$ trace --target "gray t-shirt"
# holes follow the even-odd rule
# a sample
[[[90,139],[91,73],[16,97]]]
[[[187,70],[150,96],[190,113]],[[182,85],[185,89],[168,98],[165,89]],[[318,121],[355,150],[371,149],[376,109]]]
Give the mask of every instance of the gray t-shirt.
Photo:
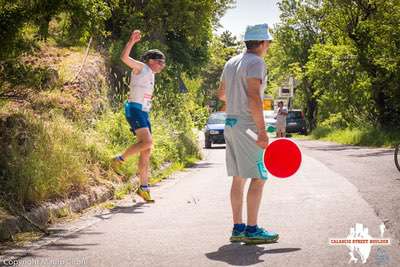
[[[260,57],[252,53],[245,52],[233,57],[225,63],[223,72],[220,80],[225,82],[225,92],[227,103],[227,107],[226,111],[227,115],[232,115],[241,116],[250,119],[252,119],[249,107],[247,92],[247,78],[258,78],[262,83],[260,87],[260,97],[263,99],[266,80],[266,66],[264,60]]]

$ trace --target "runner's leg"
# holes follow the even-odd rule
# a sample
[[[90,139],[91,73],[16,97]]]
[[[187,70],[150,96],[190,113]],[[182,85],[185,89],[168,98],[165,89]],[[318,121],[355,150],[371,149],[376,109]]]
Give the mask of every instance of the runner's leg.
[[[142,150],[140,153],[139,162],[139,172],[140,184],[142,185],[146,185],[148,184],[149,166],[150,157],[151,153],[151,149],[150,148],[146,150]]]
[[[128,157],[145,150],[151,149],[153,143],[152,141],[152,137],[149,128],[140,128],[135,130],[136,137],[138,142],[134,144],[129,147],[122,155],[123,159],[127,159]]]

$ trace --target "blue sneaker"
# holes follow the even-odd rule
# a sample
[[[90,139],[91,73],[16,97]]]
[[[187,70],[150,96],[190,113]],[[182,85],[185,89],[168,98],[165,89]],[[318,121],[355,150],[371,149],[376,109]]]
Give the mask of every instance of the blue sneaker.
[[[244,242],[247,244],[264,244],[275,243],[279,238],[279,234],[276,233],[271,231],[268,231],[262,228],[258,227],[257,227],[256,231],[252,233],[248,232],[247,230],[245,233],[245,237]]]
[[[242,231],[234,230],[233,229],[232,234],[230,238],[230,242],[234,243],[237,242],[244,242],[245,238],[245,231]]]

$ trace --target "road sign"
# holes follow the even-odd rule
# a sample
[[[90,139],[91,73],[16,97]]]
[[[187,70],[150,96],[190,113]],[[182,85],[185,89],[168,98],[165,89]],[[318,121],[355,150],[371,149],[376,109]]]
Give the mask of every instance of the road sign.
[[[280,87],[279,90],[279,97],[293,97],[293,88],[289,87]]]
[[[263,101],[263,110],[273,110],[274,106],[273,105],[273,99],[271,98],[264,98]]]

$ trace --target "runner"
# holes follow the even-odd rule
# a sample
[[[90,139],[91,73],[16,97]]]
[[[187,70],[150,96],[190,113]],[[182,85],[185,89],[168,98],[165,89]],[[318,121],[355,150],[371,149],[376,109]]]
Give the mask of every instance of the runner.
[[[263,229],[257,225],[258,213],[264,185],[267,175],[262,159],[262,151],[268,144],[268,138],[265,128],[262,99],[266,82],[266,68],[263,58],[266,54],[273,37],[268,33],[268,24],[261,24],[247,27],[244,38],[247,50],[241,54],[233,57],[226,63],[222,74],[219,90],[219,98],[226,103],[226,111],[227,115],[225,131],[226,149],[226,162],[228,175],[233,177],[231,189],[231,202],[234,227],[229,241],[234,242],[244,242],[250,244],[258,244],[275,242],[279,239],[279,234]],[[252,178],[247,195],[247,226],[243,221],[242,215],[244,186],[247,180],[246,178]],[[258,139],[256,143],[246,132],[247,128],[258,134]]]
[[[129,95],[128,100],[125,104],[125,115],[133,133],[136,137],[137,142],[126,149],[124,153],[114,158],[112,162],[112,168],[118,173],[121,165],[127,158],[137,153],[140,153],[138,168],[139,170],[140,186],[137,192],[146,202],[154,202],[150,194],[148,183],[149,160],[151,153],[152,143],[151,126],[149,118],[149,114],[154,86],[154,77],[156,73],[160,73],[165,66],[165,55],[160,51],[155,49],[145,52],[140,61],[134,59],[129,56],[131,50],[134,45],[141,40],[141,32],[138,30],[134,30],[121,55],[121,59],[126,65],[132,69]]]

